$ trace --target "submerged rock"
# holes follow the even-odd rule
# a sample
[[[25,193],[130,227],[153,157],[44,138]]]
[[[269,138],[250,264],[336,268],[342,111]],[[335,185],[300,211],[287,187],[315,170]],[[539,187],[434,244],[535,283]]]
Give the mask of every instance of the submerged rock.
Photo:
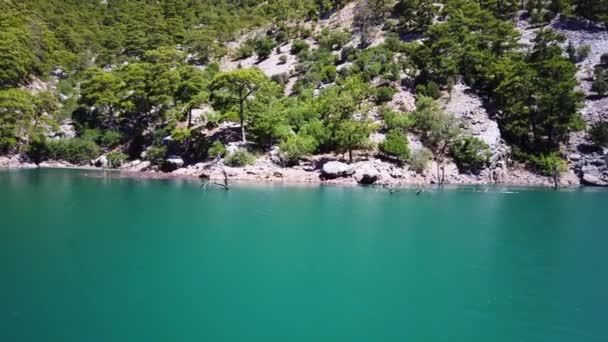
[[[333,179],[341,177],[347,177],[353,175],[355,171],[352,166],[341,162],[335,161],[331,161],[324,164],[322,168],[322,177],[328,179]]]

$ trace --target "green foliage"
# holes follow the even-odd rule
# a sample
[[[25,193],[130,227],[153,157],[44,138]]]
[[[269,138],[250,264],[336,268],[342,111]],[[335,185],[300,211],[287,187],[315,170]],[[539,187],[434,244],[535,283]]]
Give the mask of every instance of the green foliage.
[[[294,134],[289,136],[279,145],[281,157],[289,163],[295,163],[303,157],[313,153],[317,150],[318,146],[318,142],[312,137],[307,135],[301,134]]]
[[[78,138],[68,139],[52,140],[47,142],[48,158],[54,160],[63,160],[74,164],[79,165],[89,162],[100,154],[100,149],[94,142]]]
[[[335,135],[336,144],[339,150],[343,152],[348,152],[350,163],[353,159],[352,154],[353,149],[363,147],[367,140],[371,130],[371,125],[366,121],[350,120],[346,120],[339,123]]]
[[[291,46],[291,51],[289,51],[293,54],[298,55],[302,52],[304,52],[308,51],[309,47],[308,43],[307,43],[303,40],[294,40]]]
[[[115,151],[108,153],[106,156],[108,163],[108,165],[112,168],[119,168],[128,158],[128,156],[124,153],[120,151]]]
[[[230,154],[223,160],[225,164],[231,167],[241,167],[255,163],[255,157],[246,150],[244,149],[240,149]]]
[[[603,65],[608,65],[608,53],[603,53],[600,57],[600,63]]]
[[[417,93],[434,99],[439,99],[441,96],[441,92],[439,87],[436,82],[430,81],[426,84],[427,85],[421,84],[417,85],[416,88]]]
[[[100,138],[100,145],[106,148],[112,148],[118,145],[119,145],[122,140],[122,135],[119,131],[113,130],[109,130],[103,133],[103,134]]]
[[[171,133],[172,140],[182,143],[190,139],[192,135],[192,133],[191,129],[187,128],[175,128]]]
[[[422,173],[427,167],[430,161],[432,160],[433,156],[432,152],[428,149],[422,146],[421,148],[413,150],[411,154],[410,158],[408,162],[411,169],[418,173]]]
[[[557,153],[551,153],[547,154],[543,154],[539,156],[533,156],[531,159],[532,166],[540,173],[546,176],[555,177],[564,172],[567,171],[567,162],[560,157]]]
[[[216,107],[221,108],[228,109],[235,105],[238,106],[241,128],[242,141],[246,142],[245,127],[244,123],[245,119],[245,106],[257,92],[269,84],[269,80],[265,74],[259,69],[255,68],[249,69],[238,69],[231,71],[221,73],[215,76],[209,88],[213,91],[212,96],[212,101]]]
[[[471,172],[476,173],[487,165],[491,156],[491,152],[488,145],[483,141],[475,137],[465,137],[454,143],[451,148],[451,154],[460,170],[464,172]]]
[[[504,116],[500,122],[502,130],[510,141],[522,148],[532,151],[547,151],[555,150],[560,142],[566,141],[569,133],[583,129],[583,122],[578,112],[584,94],[574,90],[577,84],[576,77],[576,66],[562,55],[562,50],[559,45],[563,41],[563,37],[549,30],[540,30],[535,39],[535,46],[529,54],[519,59],[505,62],[505,65],[501,65],[499,78],[502,80],[496,89],[497,97],[497,102],[504,110]]]
[[[600,96],[604,96],[608,91],[608,84],[605,80],[601,79],[595,79],[592,84],[591,90],[595,92]]]
[[[208,156],[215,158],[219,157],[223,157],[227,154],[227,150],[225,146],[221,141],[217,140],[212,143],[212,144],[209,148],[207,154],[208,152]]]
[[[257,55],[259,60],[263,60],[267,58],[271,54],[274,47],[275,47],[275,43],[274,40],[266,36],[261,36],[256,39],[255,44],[255,51]]]
[[[152,163],[154,165],[160,165],[164,162],[167,155],[167,147],[165,146],[151,146],[146,152],[146,159]]]
[[[437,157],[442,157],[447,151],[447,150],[460,134],[459,121],[453,115],[443,112],[435,101],[431,98],[423,96],[419,98],[416,104],[418,108],[411,114],[415,123],[414,128],[420,133],[422,141],[433,153]]]
[[[279,64],[285,64],[287,62],[288,58],[286,55],[281,55],[279,58]]]
[[[409,115],[401,113],[398,113],[387,107],[382,107],[380,110],[380,114],[384,120],[385,123],[388,129],[395,129],[404,132],[413,127],[415,123],[413,117]]]
[[[387,86],[380,86],[374,90],[375,95],[374,93],[376,103],[379,104],[385,103],[390,101],[393,97],[396,92],[396,91],[393,87]]]
[[[386,154],[397,159],[399,162],[403,162],[410,158],[410,152],[408,140],[406,135],[400,131],[396,130],[390,130],[387,134],[385,139],[379,146],[380,150]]]
[[[31,121],[35,114],[36,110],[34,105],[32,96],[24,90],[14,88],[6,90],[0,90],[0,152],[8,152],[14,149],[20,141],[26,136],[27,132],[31,127]]]
[[[608,147],[608,122],[602,121],[596,123],[591,126],[588,133],[593,143],[598,146],[604,147]]]

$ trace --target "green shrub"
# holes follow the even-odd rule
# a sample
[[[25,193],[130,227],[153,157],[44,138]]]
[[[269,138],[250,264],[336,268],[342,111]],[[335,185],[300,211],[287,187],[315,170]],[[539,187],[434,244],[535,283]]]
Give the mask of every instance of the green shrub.
[[[104,132],[100,139],[100,142],[103,147],[108,148],[112,148],[118,145],[122,140],[122,136],[120,132],[114,130],[111,130]]]
[[[396,130],[392,130],[387,133],[385,140],[379,145],[380,150],[386,154],[397,159],[399,162],[403,162],[409,158],[410,154],[409,144],[406,134]]]
[[[85,129],[80,136],[81,139],[97,143],[99,142],[102,135],[101,130],[99,129]]]
[[[108,153],[106,156],[108,163],[108,165],[112,168],[119,168],[128,158],[128,156],[124,153],[120,151],[115,151]]]
[[[603,53],[600,58],[600,63],[603,65],[608,65],[608,53]]]
[[[26,154],[30,159],[36,163],[39,163],[49,158],[48,142],[43,134],[39,135],[34,135],[30,137],[30,141],[26,148]]]
[[[237,58],[235,59],[245,59],[250,57],[254,54],[255,48],[251,44],[246,42],[237,48],[235,57]]]
[[[176,128],[171,132],[171,136],[173,140],[181,143],[191,138],[192,133],[191,129],[187,128]]]
[[[226,165],[233,167],[240,167],[245,166],[251,164],[255,161],[255,157],[246,150],[244,149],[241,149],[229,154],[224,161]]]
[[[411,169],[418,173],[422,173],[426,169],[428,164],[432,160],[433,156],[432,152],[428,149],[422,146],[421,148],[414,150],[411,154],[409,161],[409,165]]]
[[[279,64],[285,64],[287,61],[288,57],[285,55],[281,55],[279,58]]]
[[[567,170],[567,165],[566,161],[561,158],[557,153],[553,152],[554,153],[545,154],[538,156],[532,156],[530,159],[531,163],[535,170],[545,176],[554,177]]]
[[[161,165],[164,161],[166,157],[167,153],[167,149],[166,146],[151,146],[146,152],[146,159],[155,165]]]
[[[222,157],[226,155],[227,151],[226,146],[220,142],[222,141],[217,140],[212,143],[208,150],[208,156],[215,158],[218,157]]]
[[[264,36],[257,39],[256,38],[255,47],[255,51],[259,59],[262,60],[266,59],[272,52],[273,47],[274,49],[275,44],[274,40],[268,37]]]
[[[416,86],[416,90],[419,94],[430,97],[434,99],[438,99],[441,95],[441,91],[439,87],[436,82],[430,81],[425,85],[423,84],[419,84]]]
[[[608,147],[608,122],[601,121],[603,122],[598,122],[593,124],[589,130],[589,135],[593,143],[598,146],[604,147]]]
[[[414,126],[414,119],[409,115],[401,113],[398,113],[387,107],[382,107],[380,110],[380,114],[384,121],[388,129],[395,129],[399,130],[404,131]]]
[[[318,147],[318,143],[313,137],[306,135],[296,134],[298,135],[291,135],[286,139],[279,145],[281,157],[289,163],[294,163],[303,157],[310,154],[314,153]]]
[[[321,79],[324,83],[328,83],[333,82],[336,78],[337,72],[336,74],[336,69],[335,65],[329,65],[322,68],[321,73]]]
[[[596,93],[600,96],[604,96],[608,90],[608,84],[605,80],[601,79],[597,79],[592,82],[591,90]]]
[[[295,40],[292,44],[290,52],[295,55],[301,54],[299,53],[303,51],[308,51],[309,47],[309,45],[303,40]]]
[[[271,76],[271,80],[277,83],[278,84],[283,85],[287,84],[287,83],[289,79],[289,75],[286,73],[282,73],[278,74],[275,74]]]
[[[48,154],[48,158],[55,160],[62,160],[70,162],[70,163],[79,165],[88,162],[96,157],[100,154],[100,147],[92,141],[79,138],[72,138],[70,139],[65,139],[50,141],[47,142]]]
[[[377,104],[380,104],[391,101],[396,91],[393,87],[386,86],[382,86],[375,89],[375,100]]]
[[[464,172],[477,172],[487,165],[491,156],[491,152],[488,145],[483,141],[475,137],[466,137],[452,144],[451,153],[459,169]]]

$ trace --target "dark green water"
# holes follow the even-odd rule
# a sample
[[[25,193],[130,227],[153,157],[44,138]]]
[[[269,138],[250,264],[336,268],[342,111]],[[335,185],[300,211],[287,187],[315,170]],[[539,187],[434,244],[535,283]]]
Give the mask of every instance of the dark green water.
[[[515,190],[509,193],[468,188],[429,192],[416,197],[411,191],[391,195],[370,188],[241,186],[228,191],[200,191],[197,183],[181,181],[84,178],[79,172],[47,171],[0,172],[0,341],[484,341],[608,341],[608,226],[607,222],[608,192],[597,190]]]

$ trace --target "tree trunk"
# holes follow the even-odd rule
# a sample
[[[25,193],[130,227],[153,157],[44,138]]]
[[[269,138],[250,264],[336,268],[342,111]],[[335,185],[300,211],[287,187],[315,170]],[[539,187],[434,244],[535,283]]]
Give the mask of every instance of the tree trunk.
[[[352,149],[350,149],[348,150],[349,154],[349,163],[352,163]]]
[[[246,136],[244,122],[244,110],[243,112],[244,99],[241,99],[240,102],[240,122],[241,130],[242,142],[245,143],[246,143]]]
[[[191,107],[188,111],[188,117],[187,128],[190,128],[191,127],[192,119],[192,109]]]

